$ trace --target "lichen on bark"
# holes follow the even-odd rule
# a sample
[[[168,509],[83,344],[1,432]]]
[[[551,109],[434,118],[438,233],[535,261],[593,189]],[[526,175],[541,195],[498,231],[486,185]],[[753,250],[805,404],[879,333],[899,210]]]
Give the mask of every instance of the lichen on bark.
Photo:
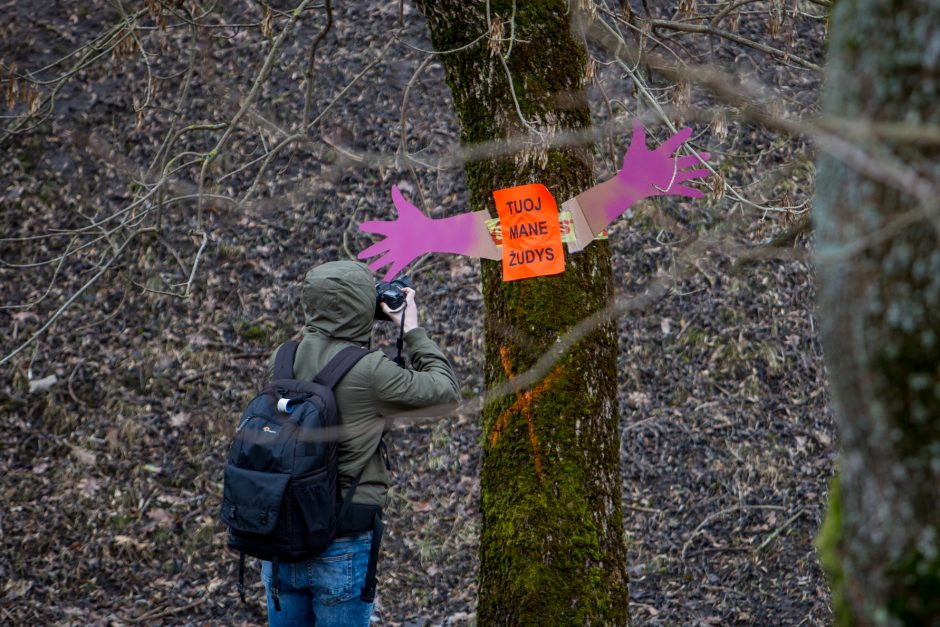
[[[550,624],[555,625],[628,625],[628,583],[621,507],[615,327],[608,323],[567,352],[557,365],[549,386],[533,393],[527,404],[519,402],[524,391],[489,404],[483,411],[484,436],[481,487],[482,526],[478,616],[480,625]],[[586,54],[583,44],[571,30],[569,4],[560,0],[490,1],[487,23],[487,2],[418,1],[428,21],[435,50],[461,50],[441,56],[459,119],[463,144],[474,144],[538,133],[517,153],[473,161],[465,166],[472,210],[487,209],[494,216],[493,190],[529,183],[544,183],[559,203],[594,184],[592,153],[587,146],[549,147],[545,140],[557,131],[588,127],[591,119],[582,87]],[[574,324],[607,305],[611,295],[610,252],[606,242],[596,242],[582,252],[566,256],[566,271],[559,275],[503,283],[499,263],[484,261],[482,274],[485,299],[485,378],[488,388],[526,370]],[[496,439],[491,438],[497,420],[517,404]],[[540,468],[536,467],[534,433],[537,437]],[[491,36],[471,44],[483,32]]]
[[[842,501],[838,473],[830,480],[830,487],[827,512],[816,541],[820,562],[824,569],[829,580],[831,592],[831,603],[833,611],[833,624],[837,627],[849,627],[853,624],[851,615],[844,597],[845,576],[842,565],[844,554],[842,543]]]

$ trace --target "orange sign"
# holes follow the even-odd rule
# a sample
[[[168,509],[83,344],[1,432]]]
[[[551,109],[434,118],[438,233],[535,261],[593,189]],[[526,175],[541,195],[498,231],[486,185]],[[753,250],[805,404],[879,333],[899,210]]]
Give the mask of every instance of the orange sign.
[[[554,199],[546,187],[540,184],[531,184],[493,191],[501,225],[503,280],[507,281],[561,273],[565,268],[558,209]]]

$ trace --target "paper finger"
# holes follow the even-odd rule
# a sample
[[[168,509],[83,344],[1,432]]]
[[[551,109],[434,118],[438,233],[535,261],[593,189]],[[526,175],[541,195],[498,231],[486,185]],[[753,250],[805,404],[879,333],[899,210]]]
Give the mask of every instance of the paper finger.
[[[698,165],[703,161],[707,161],[711,155],[707,152],[701,152],[696,155],[685,155],[678,157],[678,168],[685,168]]]
[[[414,205],[403,196],[397,185],[392,185],[392,196],[393,202],[398,212],[400,218],[409,212],[415,212],[422,215],[424,214]]]
[[[372,245],[360,252],[357,256],[358,259],[364,259],[382,254],[390,251],[392,247],[386,239]]]
[[[385,275],[383,280],[388,281],[392,280],[397,277],[407,264],[401,262],[397,260],[393,260],[391,265]]]
[[[692,135],[692,128],[686,127],[681,129],[674,135],[665,141],[656,151],[670,155],[684,142]]]
[[[393,221],[367,221],[360,223],[359,228],[361,232],[380,234],[380,235],[387,236],[392,229],[390,227],[396,223]]]
[[[711,175],[711,171],[703,168],[701,169],[682,171],[678,172],[675,179],[676,182],[682,182],[701,177],[707,177]]]
[[[642,122],[637,117],[633,122],[633,130],[630,147],[632,148],[635,143],[645,148],[646,146],[646,139],[645,128]]]
[[[390,259],[390,255],[385,255],[368,264],[369,269],[374,272],[378,272],[382,268],[392,263],[392,259]]]
[[[674,185],[666,193],[670,195],[681,196],[695,198],[702,198],[705,194],[700,190],[682,185]]]

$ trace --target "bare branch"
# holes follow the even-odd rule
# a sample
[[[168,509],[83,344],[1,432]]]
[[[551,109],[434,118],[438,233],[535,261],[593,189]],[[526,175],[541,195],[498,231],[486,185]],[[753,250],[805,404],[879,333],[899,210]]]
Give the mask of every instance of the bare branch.
[[[97,38],[85,46],[41,70],[48,69],[83,50],[86,51],[77,62],[67,71],[54,79],[46,80],[35,79],[29,72],[20,75],[34,85],[41,86],[51,86],[50,92],[38,102],[38,106],[32,107],[19,117],[11,124],[3,129],[0,135],[0,146],[13,136],[31,131],[41,125],[54,112],[56,96],[68,80],[113,50],[124,38],[124,29],[133,29],[133,23],[147,11],[142,9],[128,16],[112,28],[103,36]],[[26,126],[30,120],[34,120],[33,124]]]
[[[291,13],[291,19],[275,40],[265,60],[259,73],[237,112],[229,122],[228,126],[220,139],[204,158],[198,181],[199,194],[202,194],[204,186],[206,170],[210,161],[217,157],[224,148],[241,119],[253,105],[260,92],[261,87],[267,79],[273,67],[281,47],[305,9],[312,0],[303,0]],[[200,199],[197,209],[197,223],[201,225],[203,204]]]
[[[198,47],[196,43],[198,25],[194,20],[191,27],[192,40],[188,65],[178,101],[168,129],[160,146],[154,156],[150,166],[147,171],[147,175],[152,175],[155,171],[158,163],[169,150],[177,138],[176,127],[183,113],[185,104],[188,100],[192,82],[195,72]],[[185,130],[192,130],[192,126],[188,126]]]
[[[0,367],[34,342],[90,287],[96,283],[100,278],[121,256],[129,244],[141,234],[145,232],[156,232],[151,228],[144,228],[133,232],[128,236],[117,250],[91,279],[86,282],[67,299],[46,321],[34,334],[19,346],[0,360]]]
[[[710,26],[713,28],[717,27],[720,22],[733,11],[748,4],[758,1],[759,0],[729,0],[726,6],[710,20]]]
[[[369,63],[357,74],[347,84],[328,105],[321,110],[318,115],[305,126],[304,130],[309,132],[309,129],[320,121],[325,115],[349,90],[354,85],[373,68],[381,61],[385,59],[386,54],[394,42],[398,41],[398,34],[397,30],[390,38],[373,60]]]
[[[306,82],[306,90],[303,115],[302,128],[308,128],[310,120],[312,99],[313,97],[313,76],[315,61],[315,56],[318,46],[331,29],[333,23],[332,0],[326,0],[325,3],[327,18],[325,25],[311,44],[310,49],[307,68],[305,76]]]
[[[296,142],[308,139],[307,132],[323,118],[332,108],[335,104],[339,102],[354,85],[384,58],[388,50],[397,38],[392,36],[373,61],[367,64],[318,114],[316,118],[309,122],[302,132],[288,135],[265,155],[261,166],[248,190],[244,194],[239,204],[243,206],[247,203],[257,187],[273,159],[285,148]],[[223,178],[230,176],[234,173],[228,173]],[[238,169],[245,169],[250,163]]]
[[[726,103],[736,107],[747,117],[769,128],[795,135],[807,135],[812,137],[819,147],[870,177],[897,189],[911,193],[925,207],[935,205],[938,197],[937,186],[887,154],[871,155],[862,148],[811,122],[793,120],[776,115],[753,103],[738,85],[733,85],[721,71],[709,66],[685,67],[668,63],[654,55],[638,55],[630,49],[603,20],[596,20],[590,30],[594,39],[600,43],[620,61],[623,68],[629,70],[627,63],[622,57],[632,54],[634,60],[638,56],[648,65],[657,71],[673,79],[682,79],[704,86]],[[660,108],[659,112],[667,126],[673,127]],[[651,96],[647,96],[656,108],[658,102]],[[605,27],[603,31],[597,27],[598,22]],[[706,162],[705,167],[712,169]]]
[[[407,120],[407,105],[411,90],[424,70],[434,58],[433,56],[428,56],[421,62],[404,89],[400,111],[400,119],[399,124],[400,128],[399,147],[398,151],[403,157],[419,191],[421,199],[421,206],[426,207],[430,206],[420,183],[408,150],[408,138],[406,122]]]
[[[760,51],[770,55],[786,63],[792,63],[803,68],[821,72],[822,67],[798,56],[746,38],[731,32],[708,25],[692,24],[684,22],[654,19],[648,22],[655,28],[663,28],[677,31],[708,34],[724,38]]]

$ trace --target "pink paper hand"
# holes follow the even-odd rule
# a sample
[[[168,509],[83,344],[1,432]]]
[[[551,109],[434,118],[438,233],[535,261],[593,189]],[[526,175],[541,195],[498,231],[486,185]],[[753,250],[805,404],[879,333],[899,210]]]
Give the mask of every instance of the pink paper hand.
[[[579,194],[573,203],[581,212],[590,232],[588,239],[599,233],[641,199],[661,195],[672,195],[697,198],[704,196],[701,191],[682,184],[693,179],[709,175],[710,171],[704,168],[688,169],[700,162],[696,155],[670,156],[691,136],[692,130],[686,127],[675,134],[656,149],[651,151],[647,148],[645,130],[640,122],[635,122],[631,143],[624,157],[623,166],[616,176]],[[707,160],[710,155],[704,152],[699,154],[702,160]]]
[[[390,265],[384,280],[389,280],[401,272],[401,270],[416,258],[431,250],[426,246],[428,240],[424,235],[429,229],[430,220],[420,210],[404,198],[397,186],[393,186],[392,191],[393,202],[398,212],[398,219],[394,221],[368,221],[360,224],[360,230],[381,235],[385,238],[360,252],[357,258],[362,259],[382,255],[368,265],[375,272],[384,266]]]
[[[652,151],[647,148],[645,129],[638,120],[634,125],[632,140],[628,150],[624,157],[623,167],[617,174],[617,179],[632,192],[638,195],[635,199],[667,194],[688,197],[699,198],[703,196],[702,191],[680,184],[693,179],[710,175],[710,171],[704,168],[689,170],[685,169],[700,163],[696,155],[671,156],[692,134],[692,128],[683,128]],[[701,159],[706,160],[711,156],[707,153],[701,153]]]
[[[487,213],[483,211],[466,213],[442,219],[432,219],[424,215],[419,209],[404,198],[397,186],[392,186],[392,200],[398,212],[398,219],[394,221],[368,221],[360,224],[360,230],[381,235],[385,238],[357,254],[359,259],[380,256],[368,265],[374,272],[388,265],[384,279],[389,280],[397,275],[410,263],[421,255],[432,252],[442,252],[497,259],[502,258],[486,228]]]

